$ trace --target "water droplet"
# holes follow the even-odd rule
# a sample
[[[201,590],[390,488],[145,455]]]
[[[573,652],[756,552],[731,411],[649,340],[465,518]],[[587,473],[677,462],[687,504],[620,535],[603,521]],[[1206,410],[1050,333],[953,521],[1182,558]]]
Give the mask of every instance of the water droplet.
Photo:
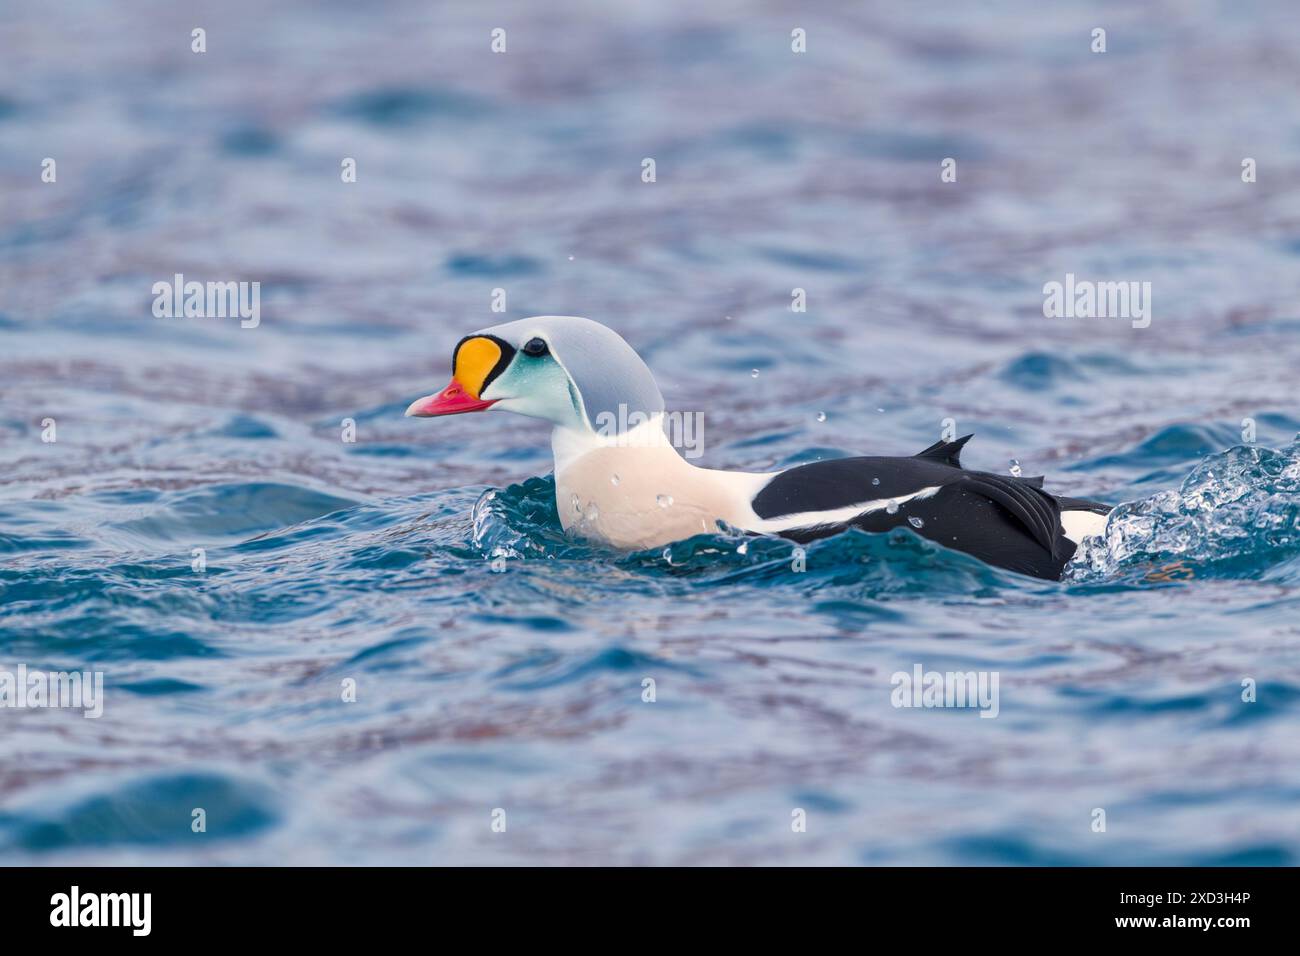
[[[573,510],[576,513],[581,514],[581,508],[579,499],[577,495],[573,494],[571,499]]]
[[[753,369],[751,372],[751,378],[757,379],[760,373],[758,369]]]
[[[886,512],[892,515],[897,513],[899,509],[899,502],[895,499],[890,499],[886,506]]]
[[[881,484],[879,477],[874,477],[871,482],[873,486],[879,486]]]
[[[671,547],[666,547],[663,552],[662,555],[664,559],[668,564],[672,565],[671,552]]]
[[[915,528],[919,529],[923,527],[924,523],[920,517],[913,516],[908,518],[909,523]]]
[[[884,413],[885,409],[882,407],[877,407],[876,411],[879,413]]]
[[[611,484],[615,486],[619,485],[620,481],[620,478],[616,473],[611,475]]]
[[[673,499],[671,495],[665,495],[661,494],[656,496],[656,501],[660,508],[665,508],[670,507],[673,503]]]
[[[589,523],[595,523],[599,518],[599,510],[595,503],[589,503],[586,512],[584,516],[584,520]]]
[[[816,419],[819,423],[827,421],[827,417],[825,412],[817,412]]]
[[[736,553],[743,555],[747,554],[748,548],[748,542],[743,542],[737,546]]]
[[[1022,473],[1020,463],[1015,459],[1010,459],[1010,474],[1014,477],[1020,477]]]
[[[569,261],[574,261],[574,257],[575,258],[573,255],[569,255],[568,258]]]

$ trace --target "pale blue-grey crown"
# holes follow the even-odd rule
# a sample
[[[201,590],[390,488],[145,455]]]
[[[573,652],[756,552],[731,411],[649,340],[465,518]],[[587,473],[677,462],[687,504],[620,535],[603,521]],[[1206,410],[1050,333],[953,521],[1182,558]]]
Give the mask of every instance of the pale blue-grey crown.
[[[649,368],[626,341],[611,329],[590,319],[573,316],[537,316],[514,321],[481,330],[477,334],[493,335],[520,349],[533,337],[542,337],[547,341],[552,355],[568,373],[579,393],[589,426],[595,429],[602,420],[615,423],[620,432],[632,413],[638,412],[647,417],[664,411],[664,400]],[[626,410],[620,415],[620,404]]]

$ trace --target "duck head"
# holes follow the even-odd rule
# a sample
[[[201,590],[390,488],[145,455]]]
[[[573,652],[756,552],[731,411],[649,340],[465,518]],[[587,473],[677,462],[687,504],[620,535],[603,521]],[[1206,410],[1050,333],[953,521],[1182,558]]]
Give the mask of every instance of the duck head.
[[[557,427],[571,431],[610,434],[663,413],[664,401],[650,370],[620,335],[593,320],[571,316],[537,316],[489,327],[462,338],[452,353],[452,380],[442,391],[414,401],[404,413],[412,417],[430,417],[502,409],[548,421]]]

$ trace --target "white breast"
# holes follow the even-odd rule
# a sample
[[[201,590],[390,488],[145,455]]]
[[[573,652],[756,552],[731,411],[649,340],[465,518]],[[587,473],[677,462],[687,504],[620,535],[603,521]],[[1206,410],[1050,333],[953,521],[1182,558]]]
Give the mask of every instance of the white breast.
[[[717,532],[719,521],[751,531],[759,521],[749,502],[773,475],[717,471],[697,468],[682,458],[668,443],[658,422],[651,422],[619,438],[601,438],[557,428],[552,438],[556,461],[556,497],[561,522],[564,528],[626,550],[657,547],[703,533]]]

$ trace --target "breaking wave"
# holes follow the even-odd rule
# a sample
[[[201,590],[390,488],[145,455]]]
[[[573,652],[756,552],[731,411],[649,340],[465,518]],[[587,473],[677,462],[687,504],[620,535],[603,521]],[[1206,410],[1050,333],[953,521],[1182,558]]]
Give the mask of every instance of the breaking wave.
[[[1195,578],[1295,578],[1299,572],[1296,559],[1300,554],[1300,436],[1281,449],[1242,444],[1206,458],[1174,489],[1118,506],[1109,518],[1103,535],[1085,540],[1065,573],[1067,581],[1090,584],[1120,578],[1154,585]]]

